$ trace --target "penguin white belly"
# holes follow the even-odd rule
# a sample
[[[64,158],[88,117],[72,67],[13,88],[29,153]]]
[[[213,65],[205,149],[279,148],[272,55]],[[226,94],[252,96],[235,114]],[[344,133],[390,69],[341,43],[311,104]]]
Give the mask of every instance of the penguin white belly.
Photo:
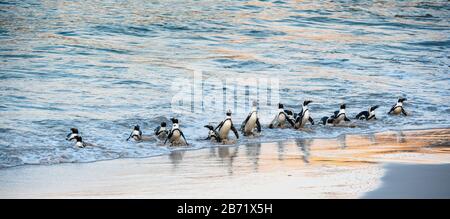
[[[171,140],[174,141],[178,140],[181,136],[180,132],[178,130],[174,130],[176,131],[173,131],[172,135]]]
[[[344,121],[345,116],[346,115],[342,114],[340,115],[334,120],[336,124],[338,124],[342,122],[343,121]]]
[[[302,127],[308,122],[310,115],[309,111],[306,111],[303,116],[302,119],[300,127]]]
[[[396,107],[393,111],[394,114],[400,114],[402,110],[401,109],[403,108],[399,107]]]
[[[279,114],[278,119],[279,126],[284,126],[284,125],[286,121],[286,117],[284,113],[280,113],[282,114]]]
[[[76,142],[76,146],[80,148],[84,148],[84,144],[81,142]]]
[[[256,126],[256,122],[257,118],[256,113],[252,113],[252,114],[246,124],[244,129],[245,133],[250,133],[254,131],[252,130],[254,130]]]
[[[232,121],[228,120],[227,121],[226,120],[222,126],[219,131],[219,135],[222,140],[224,140],[228,139],[228,134],[231,128],[231,122]]]

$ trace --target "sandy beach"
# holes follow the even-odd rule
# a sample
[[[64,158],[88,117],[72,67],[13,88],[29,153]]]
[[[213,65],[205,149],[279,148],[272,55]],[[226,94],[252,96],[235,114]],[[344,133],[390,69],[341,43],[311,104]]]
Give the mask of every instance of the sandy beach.
[[[450,198],[450,179],[449,175],[450,153],[450,129],[433,129],[429,130],[386,132],[367,135],[344,135],[334,139],[306,139],[288,140],[281,142],[216,147],[197,150],[177,150],[169,155],[137,159],[122,159],[89,163],[29,166],[0,169],[0,198],[412,198],[416,197],[431,198]]]

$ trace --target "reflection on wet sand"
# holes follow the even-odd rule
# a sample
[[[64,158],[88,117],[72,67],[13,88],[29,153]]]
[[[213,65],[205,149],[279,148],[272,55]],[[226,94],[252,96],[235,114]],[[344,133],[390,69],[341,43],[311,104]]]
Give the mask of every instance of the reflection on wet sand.
[[[443,129],[441,130],[415,131],[399,131],[362,135],[342,135],[334,139],[299,139],[269,143],[248,143],[244,145],[236,146],[223,146],[208,148],[208,158],[212,165],[222,166],[226,168],[229,175],[236,173],[249,172],[257,172],[271,169],[277,166],[291,165],[294,166],[301,166],[305,164],[318,165],[358,165],[390,161],[395,162],[399,161],[406,162],[447,162],[439,157],[441,155],[445,158],[450,157],[449,150],[450,130]],[[184,151],[175,151],[169,156],[173,165],[176,166],[183,162],[183,157]],[[433,156],[436,160],[423,159],[425,154]],[[404,153],[410,154],[403,159]],[[439,147],[430,147],[430,145],[439,145]],[[196,153],[193,150],[188,153]]]
[[[192,151],[180,150],[173,151],[170,155],[140,159],[122,159],[95,163],[21,167],[0,170],[0,197],[47,198],[75,197],[108,198],[128,197],[157,198],[356,198],[379,187],[384,171],[382,163],[442,164],[450,162],[450,129],[431,130],[377,133],[369,135],[347,135],[334,139],[297,139],[271,143],[249,143],[238,146],[221,146]]]

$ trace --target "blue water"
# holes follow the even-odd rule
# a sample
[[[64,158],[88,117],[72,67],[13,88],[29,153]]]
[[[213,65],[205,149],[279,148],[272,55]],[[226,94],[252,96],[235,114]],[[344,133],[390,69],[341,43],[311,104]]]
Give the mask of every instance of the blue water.
[[[381,131],[446,127],[450,126],[449,54],[450,34],[450,3],[446,1],[269,1],[145,1],[45,1],[0,1],[0,168],[28,164],[52,164],[66,162],[87,162],[128,157],[144,157],[170,153],[172,149],[152,143],[125,142],[133,125],[140,124],[145,134],[150,134],[160,121],[176,116],[180,119],[182,128],[193,149],[212,146],[201,140],[207,133],[203,125],[224,119],[223,105],[206,106],[194,113],[174,113],[171,104],[174,96],[180,93],[190,94],[189,84],[184,84],[179,80],[193,80],[193,70],[201,70],[204,78],[220,80],[250,78],[264,78],[279,81],[279,101],[296,111],[304,98],[315,101],[310,107],[312,116],[316,121],[338,109],[340,103],[346,103],[350,118],[371,105],[381,105],[377,112],[379,120],[372,123],[359,123],[357,128],[330,128],[313,125],[312,131],[272,130],[263,129],[262,137],[254,139],[241,138],[238,143],[253,141],[272,141],[290,138],[332,137],[349,133],[365,133]],[[79,128],[84,139],[98,146],[79,150],[63,139],[71,127]],[[408,98],[405,108],[411,115],[407,117],[392,117],[385,114],[401,95]],[[232,104],[234,122],[238,124],[246,117],[249,107],[248,102]],[[263,125],[269,124],[277,103],[260,106]],[[241,92],[231,99],[242,99]],[[204,93],[210,92],[206,80]],[[217,113],[207,113],[208,107]],[[182,87],[173,89],[174,83]]]

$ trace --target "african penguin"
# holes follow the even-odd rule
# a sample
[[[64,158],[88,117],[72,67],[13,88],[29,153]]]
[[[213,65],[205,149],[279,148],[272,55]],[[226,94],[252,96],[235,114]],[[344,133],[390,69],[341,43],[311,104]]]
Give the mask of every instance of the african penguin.
[[[334,116],[329,117],[325,116],[326,117],[322,117],[321,120],[322,124],[325,125],[333,125],[334,123]]]
[[[168,140],[171,144],[171,146],[178,146],[189,145],[186,140],[184,135],[180,128],[179,129],[178,119],[172,118],[171,120],[173,124],[172,127],[172,128],[167,137],[164,143],[165,145]]]
[[[302,110],[301,111],[298,115],[296,119],[294,128],[299,129],[299,128],[303,128],[305,124],[309,121],[313,126],[314,124],[314,122],[310,115],[309,109],[308,108],[308,104],[312,102],[313,101],[307,100],[305,100],[302,106]]]
[[[211,125],[205,125],[204,127],[209,129],[208,133],[208,137],[204,140],[209,140],[215,142],[219,142],[221,141],[219,135],[217,131],[215,131],[213,126]]]
[[[232,130],[234,133],[237,139],[239,139],[239,135],[236,128],[235,128],[231,119],[231,110],[228,110],[226,114],[226,119],[221,122],[214,130],[217,130],[219,134],[219,136],[222,141],[227,140],[228,140],[228,135],[230,130]]]
[[[166,128],[166,124],[165,122],[161,122],[160,126],[159,126],[154,130],[155,134],[156,135],[158,139],[162,141],[162,140],[166,139],[169,132]]]
[[[128,138],[125,140],[127,141],[131,138],[132,138],[136,141],[141,141],[142,139],[142,131],[140,129],[139,125],[136,125]]]
[[[278,107],[279,111],[272,121],[269,126],[269,128],[284,128],[286,121],[293,127],[294,127],[294,123],[291,118],[287,113],[292,114],[292,112],[285,110],[284,109],[284,105],[280,103],[279,102]]]
[[[242,123],[241,128],[242,133],[243,131],[244,136],[253,135],[255,128],[259,134],[261,131],[261,127],[257,113],[257,103],[258,102],[254,101],[252,106],[252,110],[248,115],[244,122]]]
[[[344,121],[351,121],[347,118],[346,113],[346,104],[341,104],[340,109],[339,111],[335,111],[334,114],[333,122],[334,124],[338,124]]]
[[[388,113],[389,114],[399,115],[401,113],[406,116],[407,116],[407,114],[403,107],[403,102],[407,100],[406,98],[399,98],[397,102],[391,109]]]
[[[66,138],[66,140],[70,141],[75,139],[76,136],[79,136],[79,133],[77,128],[71,128],[70,131],[71,129],[71,133],[68,134]]]
[[[379,106],[378,105],[370,107],[368,111],[363,111],[358,114],[357,114],[355,118],[361,120],[373,120],[371,119],[376,120],[377,118],[375,116],[375,108],[376,110]]]

